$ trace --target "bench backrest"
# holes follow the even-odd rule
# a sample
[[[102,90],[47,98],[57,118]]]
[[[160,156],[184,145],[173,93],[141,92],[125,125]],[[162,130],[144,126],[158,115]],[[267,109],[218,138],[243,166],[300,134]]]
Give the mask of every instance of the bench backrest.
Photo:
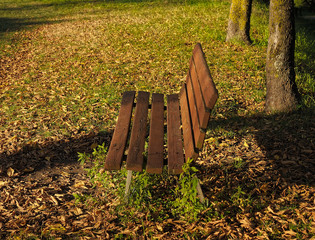
[[[190,60],[190,65],[186,81],[180,92],[180,101],[182,120],[182,125],[184,142],[185,156],[186,160],[189,158],[195,159],[198,155],[198,151],[202,149],[206,131],[210,115],[210,113],[214,106],[218,97],[218,92],[213,81],[200,44],[198,43],[193,50],[193,54]]]

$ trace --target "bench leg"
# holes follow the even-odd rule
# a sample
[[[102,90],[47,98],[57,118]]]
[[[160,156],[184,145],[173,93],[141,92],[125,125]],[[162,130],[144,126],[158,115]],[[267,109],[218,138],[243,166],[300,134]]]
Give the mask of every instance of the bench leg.
[[[199,179],[198,179],[196,175],[197,183],[197,187],[196,185],[198,196],[199,198],[201,203],[204,203],[205,200],[203,192],[201,188]]]
[[[130,191],[130,187],[132,178],[132,170],[127,170],[127,178],[126,183],[125,194],[125,198],[127,199],[129,195]]]

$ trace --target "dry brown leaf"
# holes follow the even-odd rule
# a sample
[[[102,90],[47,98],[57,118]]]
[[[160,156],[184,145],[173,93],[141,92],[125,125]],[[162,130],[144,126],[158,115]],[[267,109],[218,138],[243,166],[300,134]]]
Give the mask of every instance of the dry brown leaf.
[[[60,205],[59,204],[58,200],[54,197],[52,196],[50,196],[51,199],[56,206]]]
[[[284,231],[284,235],[286,236],[290,235],[288,236],[296,236],[297,233],[292,230],[286,230],[288,231]]]
[[[0,181],[0,189],[8,184],[8,181]]]
[[[9,167],[7,170],[7,176],[9,177],[13,177],[15,172],[13,168]]]
[[[249,221],[247,217],[243,217],[245,218],[239,220],[239,221],[241,224],[241,226],[249,229],[252,229],[254,225]]]

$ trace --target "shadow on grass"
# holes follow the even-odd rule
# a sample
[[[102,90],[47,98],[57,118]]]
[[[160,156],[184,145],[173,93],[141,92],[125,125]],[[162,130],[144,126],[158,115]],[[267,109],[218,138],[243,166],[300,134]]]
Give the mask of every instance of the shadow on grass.
[[[243,167],[233,169],[244,177],[249,170],[251,166],[256,166],[257,161],[262,161],[266,169],[261,174],[268,178],[273,176],[268,174],[273,172],[288,184],[306,184],[315,186],[315,161],[314,157],[315,141],[315,124],[314,120],[315,112],[315,108],[311,108],[289,114],[265,115],[260,115],[249,117],[238,117],[236,116],[225,119],[217,120],[212,120],[209,125],[210,129],[216,129],[215,137],[221,138],[222,131],[231,133],[233,136],[224,138],[236,139],[240,143],[244,137],[244,132],[254,137],[263,155],[256,155],[255,149],[251,149],[251,143],[248,143],[249,147],[241,149],[239,152],[232,153],[232,156],[238,157],[244,161]],[[98,134],[91,134],[83,137],[75,138],[67,138],[56,142],[50,141],[43,145],[31,145],[25,146],[22,150],[8,155],[4,153],[0,155],[2,169],[4,175],[9,167],[12,167],[23,175],[25,171],[39,171],[45,168],[52,168],[56,166],[60,166],[77,163],[78,157],[78,152],[82,152],[88,153],[92,151],[92,146],[96,147],[96,144],[100,144],[105,143],[105,146],[109,146],[112,132],[102,132]],[[227,164],[226,159],[215,156],[215,154],[225,154],[224,149],[220,149],[213,152],[208,151],[204,158],[212,158],[218,160],[217,164]],[[213,175],[210,169],[206,170],[200,169],[208,174]],[[239,184],[237,180],[233,183]],[[207,142],[204,147],[207,148]],[[231,166],[236,163],[232,162]]]
[[[0,11],[16,11],[33,10],[37,10],[41,8],[54,7],[59,7],[57,6],[64,7],[73,7],[73,6],[91,3],[105,2],[102,0],[78,0],[66,1],[68,0],[60,1],[53,0],[49,3],[35,4],[27,5],[23,5],[15,7],[6,7],[0,8]]]
[[[2,33],[9,32],[13,32],[39,25],[50,24],[54,24],[64,22],[63,20],[47,20],[32,18],[27,19],[13,18],[1,18],[0,16],[0,34]]]
[[[36,177],[36,175],[42,171],[45,172],[53,172],[55,168],[62,168],[66,166],[74,166],[72,167],[79,170],[78,155],[79,152],[91,153],[97,145],[105,143],[105,147],[109,145],[111,136],[113,134],[106,132],[101,132],[97,134],[91,134],[79,137],[66,138],[58,141],[48,140],[47,143],[41,145],[36,143],[24,146],[20,151],[9,154],[4,153],[0,154],[0,168],[2,171],[2,176],[6,176],[9,168],[13,168],[18,177],[23,177],[28,175]]]
[[[205,144],[206,153],[201,161],[216,160],[198,167],[200,171],[197,176],[202,180],[202,186],[205,195],[212,204],[205,214],[210,214],[210,218],[221,218],[226,227],[221,229],[227,231],[231,230],[237,232],[243,227],[237,219],[243,215],[251,219],[251,228],[260,227],[262,223],[261,216],[266,217],[266,213],[271,206],[274,211],[298,209],[300,205],[313,207],[312,197],[308,195],[310,191],[304,185],[311,187],[315,186],[315,161],[314,157],[315,141],[315,125],[314,119],[315,108],[301,110],[290,114],[263,115],[264,114],[247,117],[231,116],[226,119],[220,119],[210,122],[209,127],[214,130],[215,137],[222,136],[218,128],[231,133],[231,136],[225,136],[221,139],[232,139],[239,143],[248,136],[252,136],[257,144],[258,148],[247,139],[247,146],[240,144],[242,148],[236,148],[234,152],[230,152],[225,149],[216,149],[212,152],[208,150],[209,144]],[[70,167],[71,173],[80,173],[81,169],[78,163],[78,152],[87,153],[92,151],[92,146],[104,143],[108,147],[112,132],[104,132],[97,134],[92,134],[82,137],[65,139],[60,141],[52,141],[44,145],[34,146],[26,146],[20,151],[7,156],[0,155],[1,163],[6,168],[11,167],[20,172],[19,180],[31,179],[39,182],[55,180],[65,169]],[[154,189],[152,201],[162,198],[165,202],[173,197],[171,190],[168,194],[162,186]],[[234,157],[238,157],[240,162],[232,162],[226,161],[229,154]],[[35,168],[30,172],[25,171],[29,168]],[[92,162],[84,167],[92,167]],[[168,231],[177,231],[173,227]],[[158,216],[165,214],[163,210]],[[282,227],[275,224],[275,228]]]
[[[11,7],[13,6],[4,7],[0,8],[0,11],[4,12],[4,15],[9,14],[16,17],[0,17],[0,33],[11,32],[17,31],[29,28],[35,26],[47,24],[53,24],[63,22],[66,20],[51,20],[52,18],[56,19],[56,17],[61,18],[59,17],[65,16],[77,11],[75,7],[79,7],[79,10],[82,10],[86,4],[90,4],[105,3],[101,0],[88,0],[66,1],[56,1],[52,0],[50,3],[34,4],[26,4],[28,5],[20,4],[15,4],[18,6]],[[81,5],[82,9],[80,9]]]
[[[306,184],[315,185],[315,160],[314,156],[315,142],[315,124],[314,120],[315,112],[315,108],[310,108],[288,114],[260,115],[249,117],[233,117],[226,119],[214,121],[210,122],[210,128],[220,128],[233,134],[232,138],[242,140],[244,131],[253,136],[263,154],[265,159],[259,159],[259,161],[264,160],[273,166],[273,170],[277,170],[280,175],[287,183],[294,184]],[[251,155],[252,159],[261,158],[255,155],[255,149],[251,149],[249,142],[246,151],[252,151]],[[234,154],[244,156],[242,152]],[[247,163],[251,164],[251,158]]]

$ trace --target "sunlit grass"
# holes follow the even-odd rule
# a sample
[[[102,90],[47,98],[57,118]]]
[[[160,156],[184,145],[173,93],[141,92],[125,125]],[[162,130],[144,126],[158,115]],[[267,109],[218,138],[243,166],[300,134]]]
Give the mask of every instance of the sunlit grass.
[[[304,196],[304,185],[289,193],[285,192],[288,187],[275,173],[275,161],[294,162],[298,151],[298,167],[308,163],[312,144],[311,121],[311,110],[314,106],[314,38],[304,26],[297,25],[296,66],[296,80],[303,98],[302,112],[287,116],[268,116],[264,114],[265,88],[265,62],[268,37],[268,8],[263,4],[254,1],[251,31],[252,47],[237,42],[225,43],[225,37],[230,1],[145,1],[133,2],[123,1],[35,0],[23,1],[5,0],[0,3],[0,134],[1,154],[14,154],[24,147],[38,144],[39,148],[47,142],[80,137],[92,133],[109,132],[113,130],[118,113],[122,92],[129,90],[139,90],[169,94],[178,92],[185,79],[192,50],[196,42],[201,42],[213,78],[220,95],[219,100],[213,112],[204,150],[199,164],[206,165],[204,172],[200,173],[207,196],[211,202],[211,210],[216,221],[226,218],[235,225],[240,213],[253,218],[261,231],[269,232],[269,237],[279,237],[279,222],[273,222],[268,214],[268,205],[276,203],[272,208],[280,211],[291,199],[296,205],[297,199],[291,196]],[[297,221],[285,229],[304,229]],[[298,137],[304,142],[294,149]],[[285,147],[284,141],[290,141]]]

